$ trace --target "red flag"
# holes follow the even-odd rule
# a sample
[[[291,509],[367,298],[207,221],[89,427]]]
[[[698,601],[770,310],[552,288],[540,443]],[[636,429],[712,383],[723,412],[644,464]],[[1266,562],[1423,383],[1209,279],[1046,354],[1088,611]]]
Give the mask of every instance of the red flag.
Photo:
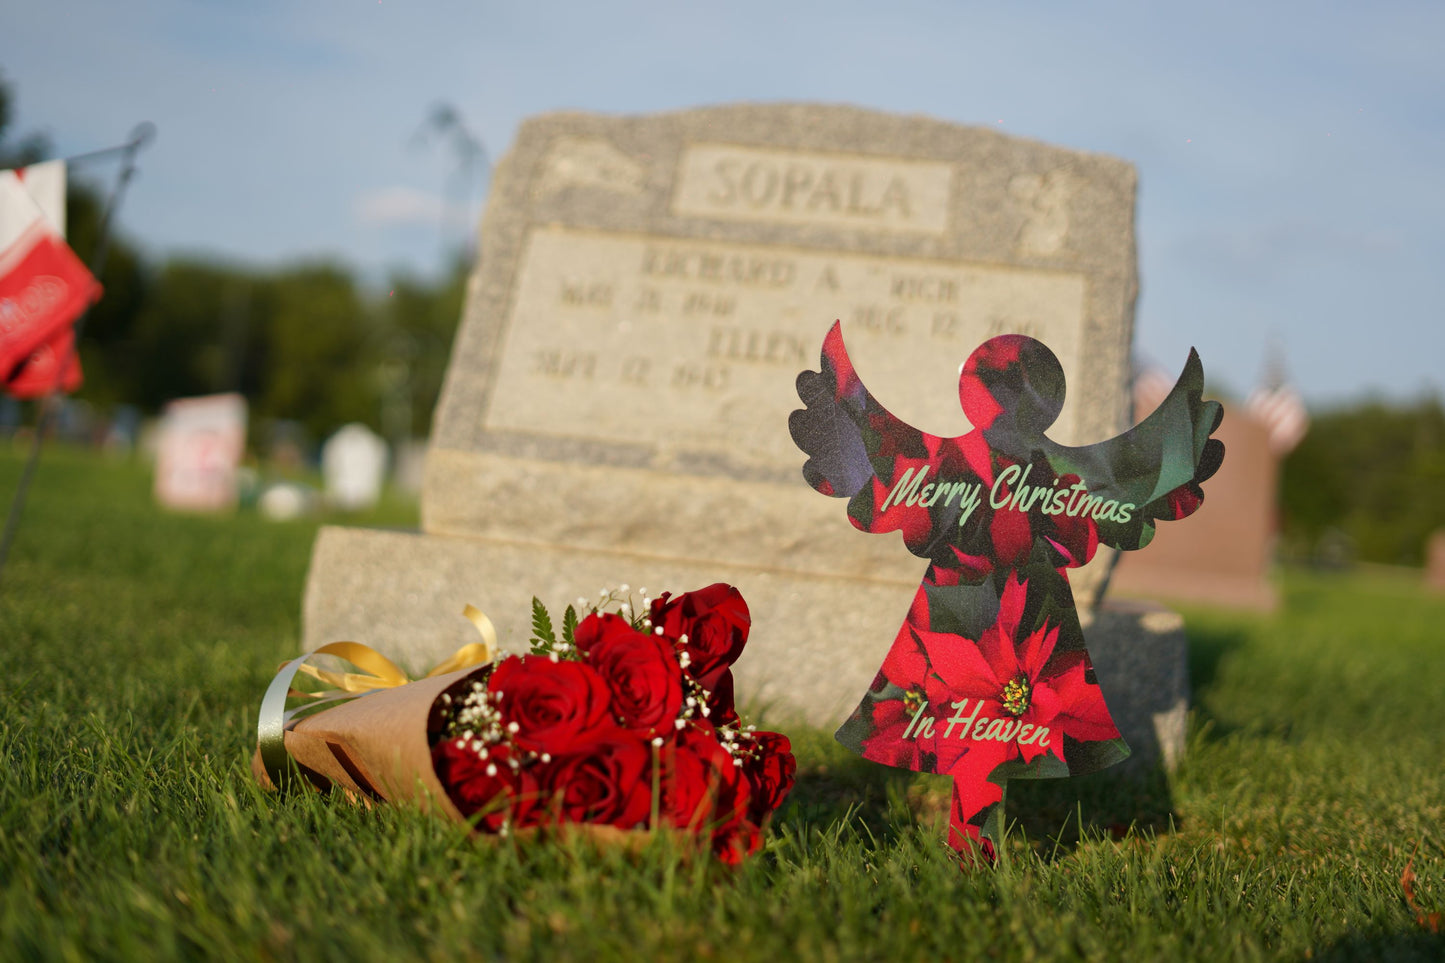
[[[44,396],[53,389],[67,393],[73,392],[79,388],[83,380],[77,353],[74,349],[74,330],[67,325],[52,339],[34,350],[20,365],[5,384],[5,391],[19,399],[31,399]],[[57,379],[57,369],[63,365],[64,369]]]
[[[23,398],[45,393],[51,385],[43,383],[47,370],[51,379],[64,366],[59,387],[70,390],[79,385],[80,373],[69,327],[100,294],[100,286],[57,232],[54,221],[63,218],[63,211],[45,210],[54,206],[53,195],[63,196],[63,176],[58,182],[52,165],[44,165],[35,180],[47,202],[43,207],[16,171],[0,171],[0,375],[6,391]],[[12,382],[20,378],[18,391]]]

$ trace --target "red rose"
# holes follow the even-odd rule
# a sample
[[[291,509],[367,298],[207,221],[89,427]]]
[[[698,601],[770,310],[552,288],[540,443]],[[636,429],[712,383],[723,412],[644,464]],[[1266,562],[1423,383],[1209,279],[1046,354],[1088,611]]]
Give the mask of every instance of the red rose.
[[[605,680],[590,666],[581,662],[555,661],[546,655],[509,656],[499,664],[488,681],[488,690],[495,695],[504,729],[519,748],[555,754],[571,751],[575,745],[589,740],[594,730],[608,721],[610,696]]]
[[[750,617],[747,605],[738,589],[723,583],[716,584],[672,598],[667,592],[651,604],[651,619],[655,627],[662,627],[667,638],[678,639],[686,635],[685,650],[689,658],[688,671],[703,688],[712,690],[722,672],[738,658],[745,644],[750,626]]]
[[[708,711],[707,720],[715,726],[722,726],[737,723],[739,719],[734,703],[734,685],[733,676],[730,669],[724,669],[718,676],[708,694],[706,704]]]
[[[713,839],[713,851],[720,861],[731,866],[736,866],[745,858],[757,852],[762,847],[762,836],[760,828],[752,822],[744,820],[716,834]]]
[[[778,808],[793,786],[796,772],[796,762],[791,750],[790,740],[779,732],[759,731],[752,734],[751,752],[744,758],[743,772],[750,786],[749,817],[754,823],[762,823],[764,819]]]
[[[593,740],[578,747],[577,751],[536,765],[533,769],[546,809],[556,821],[608,825],[626,829],[646,827],[652,808],[652,751],[649,743],[635,734],[613,727],[596,735]]]
[[[578,647],[605,681],[612,695],[612,709],[624,727],[645,732],[648,736],[672,734],[683,700],[682,672],[673,644],[663,638],[634,630],[626,620],[615,615],[592,616],[584,620],[577,628],[576,637]]]
[[[663,784],[662,816],[671,824],[694,833],[719,834],[746,818],[750,788],[733,756],[719,744],[716,732],[710,724],[694,722],[679,733],[676,742],[666,751]]]
[[[603,641],[616,638],[632,638],[639,634],[639,630],[633,628],[629,621],[617,615],[593,613],[581,620],[574,632],[574,643],[579,651],[585,655]]]
[[[536,793],[529,789],[521,775],[510,766],[511,748],[503,744],[486,748],[484,757],[468,743],[455,738],[445,738],[433,748],[433,765],[438,778],[449,797],[465,818],[478,817],[475,824],[480,829],[496,833],[509,818],[516,825],[526,825],[536,805]]]

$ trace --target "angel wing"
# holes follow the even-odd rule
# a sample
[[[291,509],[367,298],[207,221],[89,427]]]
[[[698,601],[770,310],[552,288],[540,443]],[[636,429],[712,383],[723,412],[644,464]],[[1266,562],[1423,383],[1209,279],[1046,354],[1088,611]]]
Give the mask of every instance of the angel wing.
[[[896,437],[922,434],[890,415],[866,390],[857,376],[842,341],[840,322],[835,322],[824,340],[819,371],[804,370],[797,378],[796,389],[806,408],[792,412],[789,418],[789,430],[794,441],[809,457],[803,467],[804,477],[815,490],[833,497],[853,497],[876,477],[864,435],[888,434]],[[893,424],[878,425],[879,417],[889,420]]]
[[[806,408],[790,413],[789,426],[793,441],[809,456],[802,471],[809,484],[824,495],[849,498],[848,514],[855,527],[874,534],[901,529],[910,551],[927,558],[957,526],[958,505],[929,507],[889,498],[900,481],[937,479],[946,467],[954,479],[965,473],[989,474],[987,450],[983,439],[973,432],[977,445],[968,444],[969,435],[945,439],[914,428],[887,411],[863,386],[846,352],[839,322],[835,322],[824,341],[819,371],[803,371],[797,379],[797,391]]]
[[[1210,437],[1222,422],[1223,410],[1219,402],[1202,400],[1203,372],[1198,353],[1192,349],[1179,380],[1157,409],[1133,428],[1113,438],[1087,446],[1075,447],[1061,446],[1040,435],[1038,445],[1057,475],[1076,474],[1084,481],[1089,496],[1129,507],[1127,521],[1098,517],[1099,541],[1123,550],[1141,549],[1152,540],[1156,523],[1186,517],[1198,508],[1204,496],[1201,484],[1217,471],[1225,454],[1223,442]]]

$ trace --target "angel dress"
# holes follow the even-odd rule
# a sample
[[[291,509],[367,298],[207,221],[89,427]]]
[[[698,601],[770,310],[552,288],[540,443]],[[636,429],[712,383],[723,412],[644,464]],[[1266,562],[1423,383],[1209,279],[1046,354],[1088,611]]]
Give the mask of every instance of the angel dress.
[[[1002,834],[1003,797],[1007,779],[1059,777],[1092,772],[1129,755],[1097,684],[1066,573],[1091,559],[1100,543],[1129,551],[1149,544],[1158,521],[1185,518],[1203,502],[1200,484],[1216,471],[1223,457],[1223,443],[1209,437],[1223,418],[1219,403],[1202,401],[1202,366],[1192,350],[1182,376],[1158,409],[1134,428],[1108,441],[1081,447],[1063,447],[1044,436],[1064,403],[1063,367],[1045,345],[1024,335],[995,336],[973,352],[960,372],[959,399],[973,430],[949,439],[913,429],[885,410],[863,387],[844,348],[840,324],[835,323],[822,345],[821,370],[800,373],[796,389],[807,408],[791,413],[792,439],[808,456],[803,476],[821,494],[848,498],[847,515],[855,527],[870,534],[901,530],[907,549],[930,562],[910,609],[872,685],[835,738],[865,758],[896,767],[953,777],[949,842],[957,851],[993,859]]]

